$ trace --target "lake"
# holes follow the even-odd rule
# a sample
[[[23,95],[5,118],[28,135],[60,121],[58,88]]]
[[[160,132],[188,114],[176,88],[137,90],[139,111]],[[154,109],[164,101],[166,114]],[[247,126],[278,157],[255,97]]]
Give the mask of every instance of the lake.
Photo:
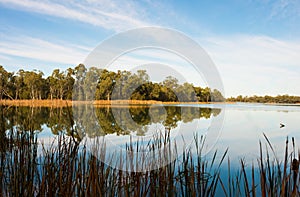
[[[66,194],[79,195],[90,191],[81,188],[95,188],[92,184],[97,184],[102,194],[107,193],[122,195],[126,193],[137,195],[163,193],[171,191],[181,195],[192,193],[222,196],[226,193],[241,196],[252,193],[254,187],[257,195],[262,195],[262,191],[266,190],[277,196],[281,193],[282,182],[286,182],[289,193],[295,188],[293,178],[298,171],[292,170],[291,161],[297,153],[293,153],[291,138],[295,138],[296,146],[300,136],[298,129],[300,124],[300,106],[294,106],[236,103],[234,104],[218,104],[120,105],[105,106],[83,105],[75,105],[71,107],[32,107],[0,106],[1,154],[0,174],[4,177],[2,184],[5,191],[9,193],[14,192],[23,194],[23,190],[32,193],[62,192]],[[286,169],[288,174],[283,175],[286,137],[289,137],[289,155]],[[267,183],[259,186],[259,182],[265,175]],[[262,156],[260,156],[260,141],[262,145]],[[279,163],[273,161],[274,157],[278,158]],[[252,191],[246,187],[249,182]],[[271,149],[268,141],[273,145]],[[212,186],[216,190],[209,190]],[[222,156],[227,152],[226,158]],[[94,193],[100,192],[95,189]]]
[[[266,144],[263,134],[264,132],[272,144],[278,157],[283,159],[286,136],[294,137],[297,143],[300,138],[300,107],[296,106],[287,106],[237,103],[235,104],[187,104],[165,105],[132,105],[94,106],[90,105],[74,106],[71,108],[64,107],[60,108],[38,107],[21,107],[11,106],[2,107],[2,122],[7,132],[13,128],[17,127],[24,131],[33,131],[37,134],[38,142],[46,145],[50,145],[55,137],[60,134],[71,136],[72,130],[76,130],[78,139],[82,142],[89,144],[94,143],[100,139],[104,139],[109,151],[125,150],[126,145],[130,142],[134,143],[141,142],[145,144],[160,132],[161,133],[168,131],[171,140],[176,141],[177,149],[188,148],[194,149],[189,146],[194,139],[195,135],[206,137],[205,148],[204,146],[203,155],[213,152],[213,150],[224,151],[229,148],[228,154],[233,164],[238,163],[239,159],[243,158],[249,162],[255,161],[259,156],[259,140]],[[281,128],[280,124],[286,125]]]

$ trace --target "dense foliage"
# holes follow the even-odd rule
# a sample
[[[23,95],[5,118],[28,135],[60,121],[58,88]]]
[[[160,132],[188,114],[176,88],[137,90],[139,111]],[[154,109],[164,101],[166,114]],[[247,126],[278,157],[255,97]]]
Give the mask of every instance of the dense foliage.
[[[242,102],[259,103],[296,103],[300,103],[300,96],[279,95],[277,96],[271,97],[273,96],[257,96],[255,95],[250,97],[244,96],[244,97],[240,95],[235,98],[233,97],[227,99],[227,101],[232,102]]]
[[[188,83],[179,84],[177,79],[170,76],[160,83],[149,81],[149,77],[145,70],[140,70],[135,73],[128,71],[120,71],[115,72],[93,67],[87,69],[82,63],[74,68],[69,68],[64,71],[57,69],[53,70],[52,74],[46,78],[42,72],[37,70],[29,71],[25,71],[21,68],[17,73],[8,72],[0,65],[0,99],[46,99],[91,100],[109,100],[113,99],[130,100],[146,100],[169,101],[199,101],[203,102],[218,101],[223,101],[225,97],[217,90],[212,90],[209,88],[196,87],[192,84]],[[77,95],[72,95],[74,91]],[[77,87],[76,91],[72,90]]]

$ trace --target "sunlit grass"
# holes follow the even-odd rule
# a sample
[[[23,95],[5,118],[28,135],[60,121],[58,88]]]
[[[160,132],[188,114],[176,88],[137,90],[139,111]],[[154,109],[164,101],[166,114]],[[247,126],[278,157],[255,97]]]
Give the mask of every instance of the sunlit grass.
[[[30,100],[25,100],[27,99],[21,100],[1,100],[0,98],[0,105],[9,106],[20,106],[41,107],[66,107],[74,105],[78,105],[93,104],[95,108],[96,107],[108,106],[109,105],[113,107],[120,107],[130,105],[145,105],[166,104],[200,104],[215,103],[213,102],[200,102],[196,101],[192,102],[176,102],[149,100],[104,100],[84,101],[64,100],[58,99],[54,99],[52,100],[48,99],[38,100],[40,99]],[[221,102],[215,102],[218,103],[223,103]]]

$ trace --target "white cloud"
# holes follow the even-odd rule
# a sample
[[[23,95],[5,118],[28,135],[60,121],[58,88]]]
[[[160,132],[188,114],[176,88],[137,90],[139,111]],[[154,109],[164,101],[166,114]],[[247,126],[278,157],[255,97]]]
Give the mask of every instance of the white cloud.
[[[39,1],[29,0],[0,0],[3,5],[17,9],[58,17],[74,20],[113,30],[118,31],[135,27],[149,25],[145,20],[143,12],[145,10],[132,1],[75,1],[51,1],[43,0]]]
[[[273,95],[286,93],[300,95],[300,87],[295,85],[299,83],[300,75],[300,40],[289,41],[266,36],[252,35],[236,35],[232,36],[223,36],[205,37],[198,39],[203,48],[208,52],[218,68],[224,83],[226,96],[235,96],[239,94],[249,95],[258,94],[258,95],[269,94]],[[31,0],[0,0],[0,4],[16,9],[83,22],[115,31],[119,31],[135,27],[149,25],[148,21],[154,21],[159,21],[159,17],[167,15],[166,13],[159,15],[159,11],[162,11],[162,4],[151,2],[142,2],[151,7],[151,9],[139,2],[133,1],[110,1],[106,0],[102,1],[93,0],[77,1],[65,0],[67,1],[49,0],[43,0],[39,1]],[[91,50],[88,46],[78,46],[67,43],[56,41],[52,43],[45,38],[41,39],[28,36],[21,36],[14,37],[11,35],[0,35],[0,57],[3,62],[14,56],[61,63],[76,64],[83,61]],[[292,15],[296,16],[300,16],[300,3],[296,1],[283,0],[272,3],[273,8],[270,15],[271,18],[291,18]],[[168,56],[164,54],[159,53],[155,54],[147,54],[151,57],[156,57],[158,62],[181,65],[181,63],[176,62],[172,56]],[[119,61],[120,64],[140,64],[136,56],[128,56]],[[154,16],[150,19],[150,11],[154,8],[158,9],[151,16]],[[192,73],[188,75],[193,81]],[[144,56],[140,58],[144,61]]]
[[[10,60],[11,58],[5,55],[0,54],[0,59],[3,60]]]
[[[116,59],[109,67],[109,69],[114,70],[133,70],[133,71],[141,69],[147,70],[147,72],[150,76],[150,79],[156,81],[162,81],[168,76],[172,76],[178,79],[180,83],[188,82],[197,85],[203,86],[207,86],[204,78],[203,80],[201,73],[195,70],[194,66],[181,57],[176,54],[165,50],[159,49],[148,48],[144,49],[135,50],[129,53],[126,53]]]
[[[11,59],[10,56],[14,56],[23,58],[27,58],[44,61],[76,65],[77,64],[84,61],[84,59],[87,55],[91,49],[85,46],[77,46],[62,42],[58,42],[54,43],[44,40],[27,36],[20,36],[18,37],[1,35],[2,39],[0,41],[0,55],[4,58],[0,58],[3,60],[7,59]]]
[[[208,52],[218,68],[224,83],[225,91],[227,96],[243,94],[244,95],[251,95],[255,94],[260,95],[271,94],[269,95],[286,94],[300,95],[300,87],[295,85],[299,83],[300,77],[300,41],[288,41],[276,39],[265,36],[261,36],[239,35],[240,36],[201,38],[200,42]]]
[[[208,53],[218,68],[224,84],[225,92],[226,97],[232,96],[236,96],[240,94],[247,95],[272,95],[283,94],[300,95],[300,87],[295,85],[299,83],[300,75],[300,44],[300,40],[289,41],[277,39],[268,36],[248,35],[235,35],[237,36],[209,37],[199,39],[199,43]],[[132,69],[136,66],[153,62],[169,65],[173,68],[189,81],[197,85],[199,81],[202,86],[204,80],[181,58],[171,53],[165,52],[158,50],[139,50],[125,55],[114,62],[111,68],[114,70],[121,69]],[[169,75],[172,75],[171,70]]]

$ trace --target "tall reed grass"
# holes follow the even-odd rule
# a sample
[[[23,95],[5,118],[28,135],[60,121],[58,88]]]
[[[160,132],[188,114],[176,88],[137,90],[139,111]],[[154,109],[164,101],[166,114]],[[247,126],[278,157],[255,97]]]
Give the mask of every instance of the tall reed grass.
[[[23,132],[17,128],[8,131],[0,130],[6,134],[1,147],[0,170],[1,196],[299,196],[299,154],[296,149],[293,137],[292,140],[293,150],[288,150],[289,140],[286,140],[285,156],[282,161],[277,158],[273,146],[265,135],[266,144],[265,149],[259,141],[260,155],[256,162],[249,166],[241,159],[239,169],[232,169],[227,150],[220,154],[216,150],[209,159],[202,154],[205,141],[203,137],[195,135],[193,143],[196,153],[190,148],[177,150],[175,143],[174,149],[167,145],[171,140],[165,135],[159,135],[146,146],[149,150],[164,146],[169,147],[160,158],[164,159],[172,154],[178,154],[175,160],[161,167],[151,170],[145,170],[136,172],[129,169],[137,169],[136,165],[142,165],[143,156],[136,161],[125,153],[117,155],[109,155],[105,146],[95,146],[92,152],[88,151],[86,144],[78,143],[74,137],[58,136],[55,143],[48,147],[38,144],[36,135],[32,132]],[[109,165],[115,158],[119,159],[119,165],[128,167],[127,171],[119,170]],[[127,151],[138,151],[139,144],[129,143],[126,147]],[[222,178],[221,173],[226,168],[228,172],[227,178]],[[274,159],[270,159],[273,153]],[[157,162],[163,162],[158,159]]]

